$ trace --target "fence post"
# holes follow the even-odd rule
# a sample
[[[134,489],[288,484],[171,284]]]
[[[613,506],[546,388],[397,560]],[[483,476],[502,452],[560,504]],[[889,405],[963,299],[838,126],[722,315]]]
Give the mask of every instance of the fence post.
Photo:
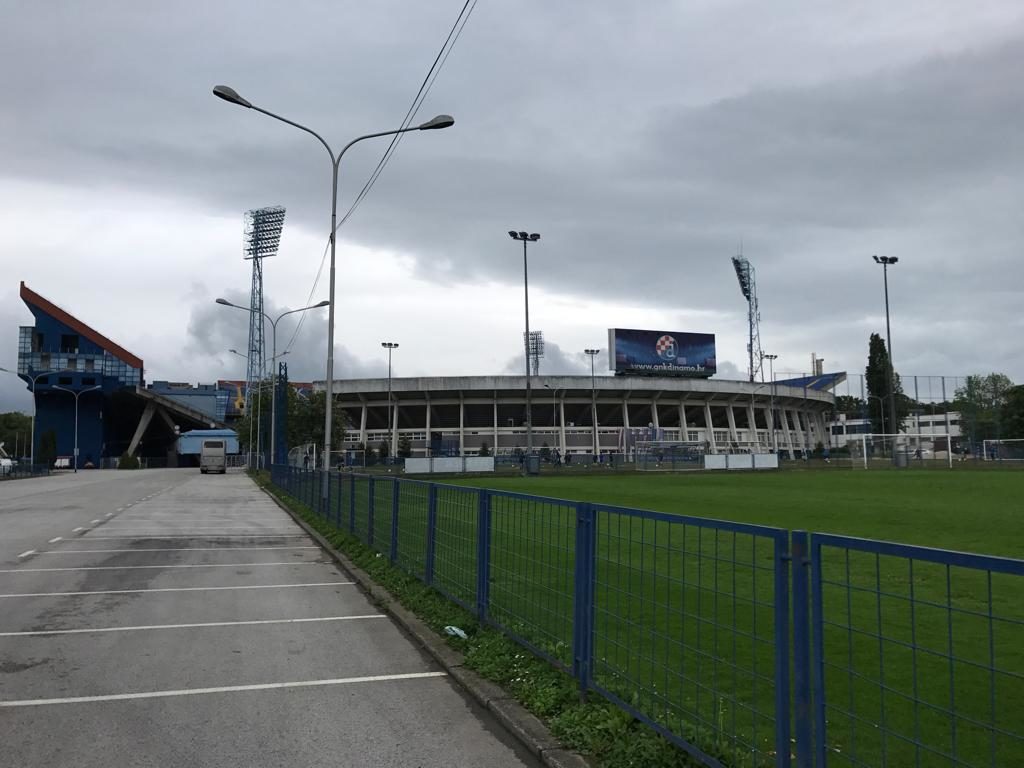
[[[480,489],[478,503],[477,530],[477,573],[476,596],[477,617],[482,623],[486,620],[489,603],[489,586],[491,541],[491,496],[489,491],[485,489]]]
[[[393,486],[392,493],[392,511],[390,535],[389,557],[390,563],[395,563],[397,559],[398,549],[398,520],[400,504],[401,481],[397,478],[392,479]]]
[[[812,741],[812,706],[810,680],[811,661],[810,654],[810,605],[808,589],[809,565],[808,533],[804,531],[793,531],[791,538],[793,612],[793,655],[794,705],[797,767],[802,768],[812,768],[815,763]],[[789,744],[789,736],[787,732],[785,744]]]
[[[596,537],[595,514],[592,504],[584,502],[576,504],[576,532],[574,573],[573,652],[573,673],[579,684],[580,698],[584,698],[592,680],[593,635],[595,627],[594,605],[596,570]]]
[[[371,475],[368,479],[367,529],[366,542],[368,547],[373,548],[374,534],[375,493],[376,482]]]
[[[349,532],[354,534],[355,526],[356,504],[356,474],[351,474],[350,491],[349,520]]]
[[[435,557],[437,506],[437,486],[432,483],[428,486],[428,509],[426,539],[426,551],[424,581],[429,586],[433,585]]]

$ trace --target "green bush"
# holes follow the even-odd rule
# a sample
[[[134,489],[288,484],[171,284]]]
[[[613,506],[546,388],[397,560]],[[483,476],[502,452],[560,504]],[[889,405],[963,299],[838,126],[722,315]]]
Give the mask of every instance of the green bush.
[[[140,465],[138,458],[126,451],[126,452],[121,455],[118,465],[118,469],[139,469]]]

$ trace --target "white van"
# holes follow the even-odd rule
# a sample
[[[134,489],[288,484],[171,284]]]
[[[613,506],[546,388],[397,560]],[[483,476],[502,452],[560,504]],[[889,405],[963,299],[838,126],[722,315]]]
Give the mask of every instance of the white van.
[[[226,461],[225,440],[204,440],[201,447],[200,460],[200,465],[201,473],[205,474],[209,472],[226,473]]]

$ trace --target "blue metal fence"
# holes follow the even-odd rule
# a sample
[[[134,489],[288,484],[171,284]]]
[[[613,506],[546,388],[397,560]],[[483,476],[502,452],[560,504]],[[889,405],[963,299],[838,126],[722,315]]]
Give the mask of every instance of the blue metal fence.
[[[389,477],[332,473],[325,501],[319,471],[275,466],[273,483],[518,643],[576,678],[582,694],[590,691],[618,705],[709,766],[857,766],[1024,766],[1024,562],[670,514]]]

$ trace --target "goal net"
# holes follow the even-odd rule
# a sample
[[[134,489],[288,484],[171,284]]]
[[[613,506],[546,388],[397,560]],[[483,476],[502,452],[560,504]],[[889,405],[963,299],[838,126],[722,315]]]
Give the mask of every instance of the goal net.
[[[953,454],[948,436],[916,433],[847,435],[847,443],[851,464],[854,469],[863,469],[897,467],[931,467],[952,468]]]
[[[635,445],[635,454],[636,470],[641,471],[672,471],[695,470],[703,468],[704,445],[698,442],[678,441],[637,441]]]
[[[987,461],[1024,461],[1024,439],[1005,439],[997,440],[987,439],[983,441],[983,453],[982,458]]]

